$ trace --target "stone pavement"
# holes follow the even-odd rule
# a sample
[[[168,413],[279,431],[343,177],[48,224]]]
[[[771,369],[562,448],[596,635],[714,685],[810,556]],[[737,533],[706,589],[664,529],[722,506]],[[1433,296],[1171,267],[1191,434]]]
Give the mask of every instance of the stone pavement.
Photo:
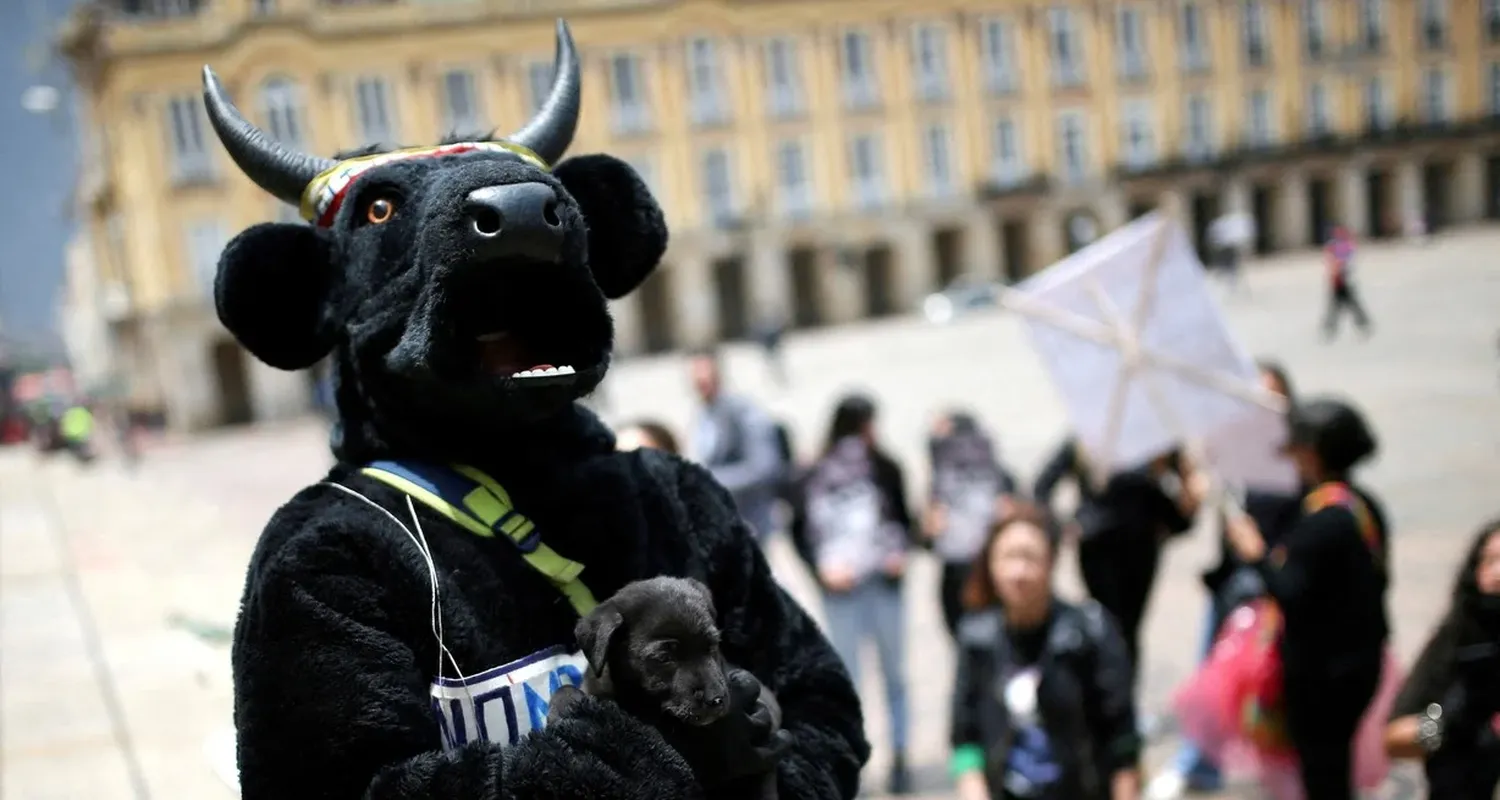
[[[223,632],[233,621],[248,556],[267,514],[298,488],[319,478],[329,463],[321,424],[306,422],[219,434],[155,447],[133,475],[108,459],[89,468],[23,451],[0,452],[0,798],[232,798],[210,755],[223,757],[232,704]],[[1378,328],[1368,343],[1349,334],[1332,344],[1319,344],[1315,329],[1322,305],[1321,270],[1306,253],[1247,268],[1249,294],[1225,301],[1233,325],[1253,352],[1282,358],[1302,392],[1347,392],[1365,407],[1382,437],[1382,458],[1366,475],[1394,518],[1396,579],[1391,600],[1398,650],[1409,658],[1445,605],[1455,565],[1478,522],[1500,512],[1494,489],[1500,474],[1500,390],[1494,309],[1500,306],[1500,272],[1492,264],[1500,231],[1455,232],[1428,248],[1400,245],[1364,252],[1359,279]],[[793,387],[774,388],[756,350],[737,346],[728,353],[731,383],[765,402],[790,424],[800,452],[813,452],[838,392],[858,387],[881,399],[881,435],[906,465],[914,499],[926,483],[923,438],[932,411],[955,402],[973,409],[1001,435],[1003,456],[1029,479],[1065,427],[1055,395],[1012,317],[986,312],[940,328],[904,318],[793,336],[785,346]],[[943,797],[950,649],[938,621],[933,563],[919,558],[907,586],[913,757],[928,797]],[[1211,538],[1199,534],[1170,551],[1148,623],[1143,707],[1160,711],[1192,666],[1204,603],[1196,576],[1215,553]],[[648,413],[682,431],[691,418],[692,404],[680,358],[664,357],[622,363],[611,378],[607,416],[615,421]],[[873,663],[863,690],[875,753],[869,791],[881,789],[887,726]],[[817,613],[816,591],[784,541],[776,540],[770,560],[791,593]],[[1152,748],[1149,761],[1160,765],[1173,743],[1167,734]],[[1069,556],[1061,573],[1064,592],[1079,591]],[[1387,794],[1415,796],[1410,786]]]

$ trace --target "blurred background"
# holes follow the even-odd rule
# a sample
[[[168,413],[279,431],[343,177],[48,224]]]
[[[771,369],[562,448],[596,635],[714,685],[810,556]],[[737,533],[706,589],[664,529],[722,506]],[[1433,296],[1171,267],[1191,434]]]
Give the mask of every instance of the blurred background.
[[[1500,3],[1495,0],[927,0],[113,0],[16,0],[0,12],[0,433],[9,448],[0,494],[5,590],[0,685],[4,791],[28,798],[231,796],[221,770],[229,693],[224,645],[251,546],[269,512],[327,467],[325,370],[283,373],[253,361],[216,321],[211,292],[219,252],[235,233],[259,221],[301,221],[242,177],[218,144],[201,107],[200,68],[212,65],[250,121],[295,148],[324,155],[369,144],[411,145],[520,125],[544,98],[552,77],[553,19],[566,17],[583,55],[584,112],[571,153],[606,151],[631,162],[663,204],[673,236],[662,266],[637,293],[614,304],[620,364],[594,403],[611,421],[650,413],[686,431],[697,408],[678,353],[690,346],[725,343],[727,382],[787,420],[802,453],[812,453],[837,391],[867,388],[884,402],[882,424],[916,491],[927,482],[923,445],[932,412],[962,403],[997,429],[1007,457],[1028,477],[1064,429],[1062,410],[1014,321],[997,308],[998,287],[1020,280],[1141,214],[1164,208],[1188,227],[1205,263],[1220,259],[1212,223],[1231,214],[1252,220],[1251,234],[1232,242],[1250,292],[1225,294],[1233,327],[1255,349],[1287,361],[1300,383],[1354,394],[1395,442],[1376,474],[1400,523],[1432,536],[1411,548],[1412,579],[1398,579],[1398,637],[1409,654],[1439,613],[1468,532],[1494,510],[1496,249],[1500,216]],[[1205,539],[1171,558],[1147,637],[1165,643],[1142,692],[1158,706],[1192,666],[1198,633],[1196,571],[1216,545]],[[1322,308],[1320,248],[1336,223],[1360,240],[1378,337],[1365,344],[1313,345]],[[911,656],[913,682],[930,685],[915,703],[920,788],[945,797],[947,645]],[[772,562],[811,606],[817,593],[783,543]],[[937,625],[935,603],[910,608],[913,639]],[[786,375],[761,362],[757,341],[784,354]],[[56,705],[63,691],[96,699]]]

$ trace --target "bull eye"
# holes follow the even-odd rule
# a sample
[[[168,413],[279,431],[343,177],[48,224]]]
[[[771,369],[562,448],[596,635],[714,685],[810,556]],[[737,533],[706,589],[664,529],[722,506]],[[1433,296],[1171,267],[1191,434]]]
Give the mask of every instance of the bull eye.
[[[397,205],[393,198],[383,196],[373,199],[366,208],[366,218],[370,224],[383,224],[389,221],[395,216]]]
[[[658,644],[656,656],[663,660],[670,660],[676,657],[678,650],[678,643],[674,640],[664,640]]]

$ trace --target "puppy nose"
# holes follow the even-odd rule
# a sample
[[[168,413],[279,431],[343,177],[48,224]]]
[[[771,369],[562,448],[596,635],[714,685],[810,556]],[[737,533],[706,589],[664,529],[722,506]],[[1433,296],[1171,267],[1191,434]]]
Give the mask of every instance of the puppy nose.
[[[545,261],[558,261],[565,232],[558,211],[558,196],[550,186],[537,182],[482,187],[468,194],[464,201],[462,223],[464,236],[474,249],[476,257],[485,261],[510,257],[525,257]]]
[[[716,708],[720,707],[725,703],[727,698],[725,692],[719,691],[710,693],[702,689],[698,689],[695,693],[703,705],[709,708]]]

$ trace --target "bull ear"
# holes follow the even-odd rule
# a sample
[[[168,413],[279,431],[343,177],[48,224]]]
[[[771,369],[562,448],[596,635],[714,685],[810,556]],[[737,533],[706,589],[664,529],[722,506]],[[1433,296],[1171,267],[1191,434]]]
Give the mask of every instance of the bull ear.
[[[556,166],[554,174],[578,203],[588,226],[588,249],[594,280],[606,297],[615,300],[626,295],[642,283],[657,265],[666,249],[668,233],[661,209],[644,182],[628,164],[609,155],[589,155],[566,160]]]
[[[313,366],[333,349],[335,328],[329,320],[334,272],[328,240],[319,231],[308,225],[268,223],[250,227],[228,243],[220,259],[215,284],[215,302],[220,321],[251,354],[271,367],[291,371]]]

